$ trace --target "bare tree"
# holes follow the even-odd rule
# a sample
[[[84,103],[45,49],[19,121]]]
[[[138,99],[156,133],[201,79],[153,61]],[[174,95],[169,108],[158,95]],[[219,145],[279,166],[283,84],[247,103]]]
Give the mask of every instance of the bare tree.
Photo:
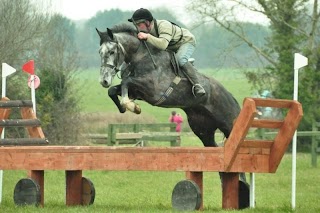
[[[297,52],[301,52],[309,58],[309,65],[300,77],[304,84],[301,84],[301,90],[299,90],[299,100],[304,103],[305,114],[305,118],[312,120],[316,119],[320,120],[320,111],[316,109],[315,105],[319,104],[320,97],[319,84],[320,76],[317,74],[320,69],[320,37],[319,24],[320,10],[318,0],[256,0],[252,1],[246,0],[197,0],[192,2],[188,8],[201,17],[199,20],[212,21],[227,30],[240,40],[245,43],[255,51],[258,58],[262,59],[261,62],[268,62],[263,65],[264,69],[259,72],[247,72],[249,80],[255,83],[260,82],[267,78],[271,79],[269,87],[273,86],[279,98],[292,98],[293,84],[293,53]],[[261,48],[249,39],[246,33],[243,29],[242,20],[239,14],[247,14],[246,18],[249,14],[253,14],[253,17],[262,16],[266,18],[269,22],[269,27],[271,31],[271,36],[266,38],[267,46]]]
[[[34,49],[33,47],[41,37],[46,29],[46,26],[48,22],[48,18],[38,11],[36,9],[28,0],[0,0],[0,57],[1,61],[13,64],[21,65],[32,53]]]

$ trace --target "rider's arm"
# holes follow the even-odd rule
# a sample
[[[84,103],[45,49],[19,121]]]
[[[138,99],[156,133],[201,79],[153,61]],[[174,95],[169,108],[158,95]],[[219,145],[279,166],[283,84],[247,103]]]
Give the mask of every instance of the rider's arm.
[[[169,21],[163,20],[158,20],[158,34],[157,36],[153,36],[155,35],[154,33],[148,34],[147,42],[162,50],[168,49],[167,48],[168,46],[170,41],[172,40],[173,34],[173,26]]]
[[[151,44],[159,49],[164,50],[168,47],[169,41],[164,38],[158,38],[150,34],[148,34],[147,42]]]

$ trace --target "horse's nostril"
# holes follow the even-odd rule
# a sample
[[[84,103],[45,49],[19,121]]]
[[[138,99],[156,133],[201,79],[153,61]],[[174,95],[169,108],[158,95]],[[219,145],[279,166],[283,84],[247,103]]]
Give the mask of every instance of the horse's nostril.
[[[102,86],[107,88],[108,87],[109,87],[108,81],[104,80],[100,82]]]

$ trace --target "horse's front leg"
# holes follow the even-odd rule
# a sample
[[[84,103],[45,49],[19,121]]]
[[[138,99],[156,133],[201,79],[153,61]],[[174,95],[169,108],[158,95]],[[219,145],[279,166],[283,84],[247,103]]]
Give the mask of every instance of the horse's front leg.
[[[126,83],[122,82],[121,87],[121,94],[122,98],[121,101],[121,105],[132,112],[137,113],[135,114],[139,114],[141,113],[141,109],[139,105],[134,102],[134,101],[129,98],[128,91],[128,85]]]
[[[121,95],[121,85],[115,85],[117,86],[113,86],[109,88],[108,93],[109,96],[113,101],[116,105],[119,110],[120,113],[124,113],[126,110],[127,109],[120,104],[120,99],[119,101],[118,95]]]

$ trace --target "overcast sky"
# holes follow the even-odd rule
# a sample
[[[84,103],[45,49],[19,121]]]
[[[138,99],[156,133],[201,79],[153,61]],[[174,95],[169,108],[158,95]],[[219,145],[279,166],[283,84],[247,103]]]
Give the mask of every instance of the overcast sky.
[[[183,9],[188,1],[186,0],[80,0],[76,1],[72,0],[50,0],[52,5],[53,10],[60,13],[70,19],[75,20],[88,19],[94,16],[99,11],[114,9],[129,10],[134,11],[142,7],[148,9],[152,10],[153,8],[162,7],[166,7],[172,9],[173,11],[177,11],[177,15],[183,13]]]

